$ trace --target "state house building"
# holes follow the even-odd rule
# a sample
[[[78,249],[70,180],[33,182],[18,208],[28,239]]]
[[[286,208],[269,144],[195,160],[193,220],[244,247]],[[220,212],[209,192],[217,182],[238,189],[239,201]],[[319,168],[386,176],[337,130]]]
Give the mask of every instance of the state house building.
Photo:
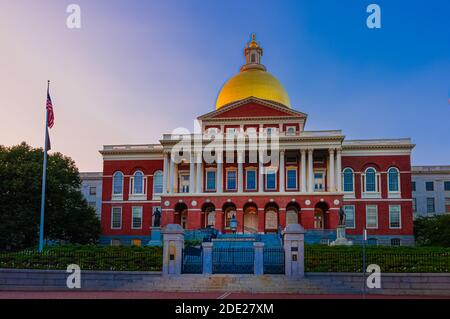
[[[237,222],[236,233],[265,233],[278,232],[290,223],[300,223],[306,230],[305,241],[311,243],[328,243],[336,238],[336,228],[339,222],[339,208],[344,207],[347,237],[357,243],[362,238],[363,230],[367,229],[369,244],[390,245],[413,245],[413,223],[411,177],[411,152],[414,146],[409,139],[347,140],[341,130],[319,131],[304,130],[307,115],[294,109],[285,90],[279,81],[269,73],[261,62],[263,51],[254,38],[244,50],[246,61],[238,73],[226,82],[218,95],[215,110],[197,117],[202,131],[198,134],[187,134],[191,140],[202,139],[190,152],[177,152],[182,161],[174,161],[175,148],[186,136],[174,134],[164,134],[159,144],[139,145],[106,145],[100,152],[103,157],[102,234],[101,243],[115,245],[125,244],[146,245],[155,226],[155,215],[160,215],[160,226],[177,223],[187,230],[193,230],[212,227],[223,233],[231,232],[230,221],[234,215]],[[277,167],[272,167],[261,160],[250,160],[249,136],[261,135],[278,137],[277,162]],[[214,151],[215,162],[205,162],[203,148],[221,134],[229,138],[244,136],[242,145],[230,153]]]

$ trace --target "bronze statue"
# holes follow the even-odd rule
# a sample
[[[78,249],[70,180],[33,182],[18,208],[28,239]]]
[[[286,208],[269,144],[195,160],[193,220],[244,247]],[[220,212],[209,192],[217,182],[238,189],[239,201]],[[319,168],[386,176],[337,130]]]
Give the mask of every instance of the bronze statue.
[[[156,208],[153,214],[154,218],[154,227],[160,227],[161,219],[161,211],[160,213],[159,208]]]
[[[342,205],[339,210],[339,224],[340,226],[345,225],[345,221],[346,217],[344,208],[343,207]]]

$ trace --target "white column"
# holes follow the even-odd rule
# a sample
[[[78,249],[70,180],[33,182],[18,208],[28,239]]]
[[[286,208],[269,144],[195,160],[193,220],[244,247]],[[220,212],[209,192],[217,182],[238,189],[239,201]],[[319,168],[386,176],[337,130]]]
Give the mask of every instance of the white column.
[[[301,173],[300,171],[301,179],[301,192],[303,192],[303,193],[307,191],[306,184],[306,151],[307,150],[303,149],[301,151]]]
[[[340,192],[342,191],[342,170],[341,153],[341,149],[337,149],[336,154],[336,181],[337,191]]]
[[[189,180],[189,193],[194,193],[195,191],[195,185],[194,181],[195,175],[195,156],[193,152],[191,152],[190,161]]]
[[[196,155],[197,160],[196,161],[196,193],[201,193],[202,177],[202,154],[203,153],[200,152],[196,153]]]
[[[264,190],[264,175],[263,156],[263,152],[259,152],[259,159],[258,164],[259,162],[258,173],[258,190],[259,192],[263,192]]]
[[[329,184],[330,182],[328,189],[329,192],[334,192],[335,190],[335,172],[334,153],[334,149],[330,148],[329,151]]]
[[[174,193],[175,174],[175,170],[174,161],[173,162],[171,155],[169,158],[170,165],[170,169],[169,178],[170,179],[169,186],[169,193]]]
[[[313,164],[313,149],[308,149],[308,192],[314,192],[314,181]]]
[[[169,169],[168,164],[168,153],[163,153],[163,194],[166,194],[167,192],[167,187],[168,169]]]
[[[223,191],[223,163],[222,158],[223,160],[223,154],[218,152],[216,162],[217,162],[216,181],[216,189],[217,193],[222,193]]]
[[[284,151],[280,151],[280,156],[279,175],[279,190],[280,192],[284,192],[285,190],[285,153]]]
[[[244,156],[243,152],[239,152],[237,153],[238,167],[238,192],[241,193],[243,192],[243,166]]]

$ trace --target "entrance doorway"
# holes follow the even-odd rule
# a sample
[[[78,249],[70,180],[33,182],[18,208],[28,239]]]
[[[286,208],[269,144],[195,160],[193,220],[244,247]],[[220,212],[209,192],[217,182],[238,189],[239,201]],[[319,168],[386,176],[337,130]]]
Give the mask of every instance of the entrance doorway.
[[[257,233],[258,231],[258,220],[257,207],[253,204],[249,204],[244,207],[244,233]]]

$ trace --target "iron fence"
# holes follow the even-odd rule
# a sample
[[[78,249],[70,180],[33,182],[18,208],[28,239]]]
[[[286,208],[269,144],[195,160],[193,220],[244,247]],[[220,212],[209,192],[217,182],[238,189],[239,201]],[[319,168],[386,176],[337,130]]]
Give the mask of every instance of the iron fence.
[[[212,248],[213,269],[213,273],[228,273],[245,274],[249,274],[254,273],[254,249],[246,247],[236,247],[230,248]]]
[[[283,247],[274,247],[272,248],[264,248],[263,253],[263,266],[265,274],[285,274],[285,255]]]
[[[202,269],[203,265],[202,260],[202,249],[197,247],[186,247],[183,249],[182,262],[182,272],[185,273],[202,273]]]

